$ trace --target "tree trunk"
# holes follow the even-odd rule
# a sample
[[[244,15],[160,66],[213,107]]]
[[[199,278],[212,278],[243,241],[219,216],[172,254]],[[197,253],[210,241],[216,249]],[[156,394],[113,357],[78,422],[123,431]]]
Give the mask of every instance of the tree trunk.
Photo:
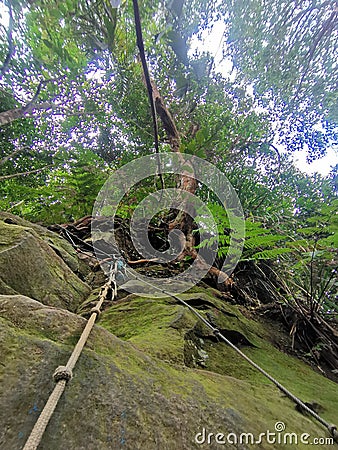
[[[178,182],[178,188],[195,196],[197,185],[194,168],[191,162],[186,160],[180,152],[180,136],[174,121],[163,100],[154,82],[152,80],[153,95],[156,111],[161,120],[163,127],[166,131],[171,150],[181,156],[183,170]],[[176,229],[180,230],[183,234],[181,236],[181,247],[183,250],[177,259],[182,260],[188,255],[199,263],[198,264],[201,268],[206,267],[207,263],[198,253],[195,247],[195,238],[193,232],[194,221],[193,217],[195,213],[193,206],[187,204],[187,200],[181,200],[177,208],[179,211],[174,220],[169,223],[169,231]],[[226,285],[231,284],[228,275],[213,266],[208,271],[214,276],[219,277],[219,280]],[[190,215],[185,211],[190,211]]]

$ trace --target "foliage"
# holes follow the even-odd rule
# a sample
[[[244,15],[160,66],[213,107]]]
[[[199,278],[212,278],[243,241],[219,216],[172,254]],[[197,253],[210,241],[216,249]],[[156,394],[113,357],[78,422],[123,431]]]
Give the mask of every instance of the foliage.
[[[245,220],[245,227],[246,231],[243,252],[241,259],[242,261],[257,260],[263,259],[267,260],[274,259],[278,259],[282,254],[293,252],[292,248],[287,246],[287,235],[277,234],[275,230],[267,228],[260,222],[255,221],[251,218]],[[224,209],[221,205],[209,202],[208,207],[214,219],[216,218],[217,233],[215,229],[213,235],[206,238],[201,241],[198,247],[212,247],[218,240],[219,244],[217,250],[218,256],[222,257],[226,255],[229,248],[231,231],[228,216]],[[206,228],[210,230],[210,225],[207,218],[198,215],[197,219],[203,223]],[[283,242],[284,246],[279,246]]]
[[[300,238],[298,248],[298,253],[295,261],[289,270],[290,277],[290,281],[295,287],[308,306],[312,315],[315,313],[328,314],[337,314],[337,299],[338,287],[337,276],[338,260],[336,252],[338,245],[338,200],[334,199],[330,205],[323,205],[316,215],[306,219],[304,226],[298,229],[298,234]]]
[[[310,159],[317,158],[324,153],[327,146],[337,143],[336,115],[337,93],[336,53],[337,41],[337,6],[335,2],[327,1],[307,1],[297,2],[286,0],[281,3],[273,0],[262,1],[256,0],[249,2],[241,0],[234,2],[226,1],[222,3],[225,11],[225,18],[228,28],[226,52],[230,52],[239,77],[243,77],[243,82],[252,84],[259,105],[267,109],[279,124],[279,134],[282,141],[291,149],[308,148]]]
[[[279,276],[293,286],[293,298],[303,299],[311,317],[316,313],[333,315],[337,313],[337,294],[338,290],[337,275],[338,262],[336,252],[338,245],[338,200],[333,198],[329,204],[322,203],[317,212],[313,208],[311,216],[306,215],[302,218],[294,213],[293,220],[279,221],[278,227],[274,221],[269,227],[267,220],[264,224],[251,216],[245,220],[246,232],[241,261],[274,261],[278,266]],[[231,231],[227,214],[222,206],[216,203],[209,203],[208,207],[213,217],[216,221],[216,228],[212,229],[211,217],[198,216],[197,220],[201,221],[203,229],[210,230],[203,237],[198,247],[205,247],[214,248],[218,241],[218,257],[222,260],[227,254],[229,248]],[[284,219],[282,214],[279,219]]]
[[[150,71],[174,119],[181,136],[181,151],[209,160],[225,173],[237,192],[244,209],[247,229],[242,260],[256,262],[268,260],[278,264],[280,276],[295,283],[294,290],[317,311],[333,309],[333,292],[336,286],[332,273],[334,262],[333,251],[337,246],[336,185],[337,175],[335,171],[327,178],[306,175],[294,168],[288,156],[272,144],[277,141],[285,143],[289,150],[308,148],[310,158],[316,157],[334,145],[336,129],[334,113],[336,77],[333,70],[334,56],[333,9],[330,2],[255,1],[217,2],[206,0],[159,2],[140,4],[145,45]],[[22,107],[20,118],[2,127],[0,131],[0,208],[19,214],[29,219],[46,223],[69,221],[90,213],[97,194],[109,173],[138,156],[153,152],[152,122],[136,44],[131,2],[121,2],[120,8],[113,8],[109,0],[75,1],[38,0],[26,3],[18,1],[5,3],[0,38],[0,59],[4,63],[0,85],[0,112]],[[227,23],[227,39],[223,57],[232,57],[234,81],[216,71],[214,57],[200,49],[191,52],[191,42],[204,36],[218,19]],[[220,259],[227,253],[230,229],[226,213],[205,186],[198,186],[197,194],[204,202],[208,202],[216,220],[216,229],[203,217],[205,234],[200,245],[214,246],[218,234]],[[147,179],[131,190],[120,206],[119,214],[129,218],[137,204],[150,192],[157,188],[156,180]],[[165,131],[159,128],[160,151],[168,151]],[[176,181],[167,176],[165,180],[166,186],[174,186]],[[12,14],[12,35],[5,18]],[[24,108],[33,103],[37,107],[28,113]],[[166,219],[164,211],[158,221]]]
[[[0,209],[7,210],[20,215],[29,220],[40,221],[47,224],[68,222],[82,216],[91,214],[94,201],[107,176],[107,168],[102,160],[89,151],[81,150],[80,155],[76,155],[71,171],[65,167],[40,174],[44,183],[36,184],[36,177],[29,176],[22,178],[13,178],[2,183],[1,188],[3,195],[0,205]]]

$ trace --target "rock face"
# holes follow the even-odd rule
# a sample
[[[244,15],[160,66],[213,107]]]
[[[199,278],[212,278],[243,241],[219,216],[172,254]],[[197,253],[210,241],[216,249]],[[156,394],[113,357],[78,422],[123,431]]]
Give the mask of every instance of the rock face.
[[[90,290],[88,286],[79,279],[74,273],[77,269],[78,262],[74,251],[71,246],[57,235],[43,228],[8,214],[0,213],[0,288],[2,294],[22,294],[37,300],[46,305],[55,306],[72,311],[76,311],[79,305],[88,295]]]
[[[309,440],[328,437],[326,430],[311,418],[297,412],[294,404],[230,348],[215,339],[193,314],[171,298],[152,299],[128,295],[121,290],[118,300],[107,305],[74,370],[73,378],[68,384],[42,439],[39,449],[44,450],[113,450],[117,449],[136,450],[186,450],[202,448],[253,449],[292,449],[309,447],[300,443],[301,433],[309,433]],[[85,303],[90,288],[77,276],[78,264],[74,251],[56,235],[12,216],[0,216],[0,276],[2,283],[0,290],[0,378],[1,382],[0,405],[0,450],[17,450],[22,448],[54,385],[52,377],[55,368],[66,363],[85,325],[85,319],[76,314]],[[227,304],[217,291],[205,286],[197,286],[181,297],[196,308],[253,359],[304,401],[319,403],[322,408],[321,415],[329,422],[337,421],[336,410],[338,399],[337,385],[315,372],[306,364],[279,351],[272,345],[268,330],[260,323],[244,316],[238,307]],[[262,437],[260,443],[251,444],[251,439],[259,440],[259,433],[274,432],[276,422],[284,422],[287,433],[297,433],[282,445]],[[279,433],[279,439],[285,439],[284,433]],[[324,443],[321,448],[334,448]]]

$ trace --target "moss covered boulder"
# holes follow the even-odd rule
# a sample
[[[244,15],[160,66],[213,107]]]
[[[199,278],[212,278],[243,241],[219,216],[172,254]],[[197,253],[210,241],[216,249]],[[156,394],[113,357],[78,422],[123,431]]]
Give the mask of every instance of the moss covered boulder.
[[[253,447],[245,443],[252,435],[244,437],[241,446],[237,443],[242,433],[251,433],[256,438],[268,430],[273,433],[276,422],[284,422],[287,432],[302,434],[307,433],[312,437],[327,438],[325,430],[310,418],[299,413],[293,403],[257,373],[246,366],[231,350],[221,343],[210,341],[206,330],[200,327],[193,316],[169,299],[129,298],[110,307],[94,330],[48,427],[39,448],[49,450],[64,448],[77,450],[116,449],[162,449],[227,448],[232,449],[258,448],[275,449],[276,445],[265,441]],[[1,332],[0,337],[1,355],[0,376],[2,391],[0,402],[0,448],[11,450],[22,448],[53,387],[52,374],[57,365],[65,364],[85,324],[85,319],[67,311],[43,305],[35,300],[19,295],[2,295],[0,299]],[[319,400],[323,407],[323,417],[334,418],[338,398],[337,385],[314,372],[306,365],[277,351],[264,338],[264,331],[244,318],[235,308],[226,306],[224,329],[231,329],[247,336],[242,348],[305,400]],[[220,444],[215,441],[217,432],[227,436],[226,444]],[[280,448],[294,449],[294,444],[288,443]],[[208,446],[206,440],[209,433],[213,433]],[[216,299],[214,313],[219,307]],[[211,295],[207,302],[214,303]],[[333,448],[327,444],[320,448]]]
[[[39,301],[46,305],[56,306],[74,311],[78,308],[79,304],[88,296],[90,289],[75,273],[78,267],[78,261],[73,249],[64,239],[42,227],[33,224],[6,213],[0,213],[0,294],[23,294]]]
[[[332,449],[327,431],[311,417],[303,414],[295,408],[295,404],[223,342],[219,342],[190,311],[171,297],[159,298],[135,296],[120,289],[117,301],[107,303],[98,323],[94,328],[39,446],[39,450],[107,450],[124,449],[128,450],[253,449],[306,449],[319,438],[322,449]],[[85,319],[71,311],[84,311],[91,306],[86,296],[88,288],[49,244],[50,234],[23,223],[11,223],[2,219],[1,261],[8,261],[15,248],[24,249],[12,265],[6,265],[6,276],[0,273],[6,290],[0,297],[0,407],[0,450],[17,450],[23,447],[54,386],[52,375],[56,367],[66,363],[86,323]],[[240,349],[304,401],[316,405],[321,416],[329,422],[337,422],[338,389],[336,383],[325,378],[303,362],[276,349],[270,328],[246,311],[228,303],[225,295],[201,284],[180,297],[194,307]],[[28,263],[34,255],[41,260],[32,271]],[[68,248],[56,240],[53,246]],[[17,280],[28,282],[24,288]],[[275,425],[282,431],[276,432]]]

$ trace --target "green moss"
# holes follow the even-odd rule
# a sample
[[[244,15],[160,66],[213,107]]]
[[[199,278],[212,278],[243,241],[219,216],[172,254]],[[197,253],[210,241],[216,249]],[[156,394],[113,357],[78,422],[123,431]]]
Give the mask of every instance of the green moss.
[[[142,350],[151,355],[170,362],[183,364],[185,358],[184,354],[185,340],[188,331],[193,329],[198,321],[196,317],[185,307],[172,298],[166,298],[152,299],[132,296],[126,301],[120,301],[115,303],[106,310],[100,322],[102,326],[120,338],[127,340],[135,344]],[[181,298],[186,301],[197,300],[203,308],[202,315],[209,311],[217,318],[217,326],[231,330],[236,330],[244,335],[255,345],[256,341],[255,332],[258,325],[244,318],[237,308],[227,304],[201,291],[181,294]]]
[[[193,443],[193,437],[203,426],[212,432],[234,433],[249,432],[257,436],[268,430],[273,431],[276,421],[284,421],[287,432],[308,433],[315,437],[325,436],[325,430],[311,419],[296,412],[293,403],[262,377],[250,370],[224,344],[216,343],[208,347],[210,360],[217,360],[223,369],[231,367],[233,374],[228,369],[222,374],[166,362],[143,350],[151,329],[162,332],[169,329],[168,341],[172,331],[182,337],[182,341],[172,341],[173,351],[182,351],[183,332],[193,329],[196,322],[185,309],[168,299],[133,298],[130,305],[122,302],[111,307],[100,324],[109,318],[115,320],[129,314],[130,322],[136,321],[135,328],[120,324],[128,339],[122,342],[100,326],[95,326],[74,371],[74,376],[61,399],[41,446],[42,450],[62,448],[99,448],[103,450],[119,448],[121,436],[125,438],[125,449],[130,450],[136,447],[154,450],[160,446],[171,450],[200,448]],[[3,387],[0,414],[0,419],[8,431],[4,440],[8,448],[19,448],[18,430],[27,436],[36,419],[30,412],[34,404],[40,411],[53,388],[51,375],[55,367],[66,362],[73,348],[70,344],[84,327],[84,320],[68,312],[46,307],[17,295],[15,305],[21,313],[15,314],[3,297],[0,307],[6,319],[0,323],[0,349],[2,357],[0,376]],[[315,373],[301,362],[281,353],[257,337],[260,348],[245,348],[244,351],[262,365],[266,364],[273,375],[278,374],[291,390],[309,395],[303,400],[317,400],[310,395],[320,386],[327,420],[334,420],[334,405],[337,400],[337,386]],[[259,448],[273,450],[276,445],[264,442]],[[292,450],[296,447],[291,444],[279,447]],[[134,339],[142,336],[146,338],[135,345]],[[162,334],[161,345],[169,345]],[[153,333],[154,342],[158,336]],[[323,445],[323,449],[333,448]],[[237,446],[226,446],[231,449]]]
[[[194,322],[186,315],[181,305],[173,304],[172,299],[163,298],[159,299],[152,299],[139,297],[125,302],[120,302],[112,306],[105,311],[99,324],[117,336],[134,344],[140,349],[148,354],[170,362],[183,364],[183,355],[184,333],[186,329],[193,326]]]
[[[2,251],[6,249],[11,247],[20,241],[22,234],[32,230],[27,227],[17,226],[19,225],[8,224],[0,220],[0,250]]]
[[[171,298],[153,299],[131,296],[128,302],[118,302],[106,310],[100,323],[104,327],[119,337],[133,344],[144,353],[172,365],[166,366],[163,379],[158,379],[164,392],[170,392],[168,384],[168,372],[176,379],[181,378],[179,385],[187,386],[186,381],[194,379],[212,397],[225,396],[227,399],[235,383],[243,393],[243,389],[249,394],[253,389],[262,402],[265,399],[273,417],[278,421],[278,409],[281,403],[288,404],[291,411],[291,417],[299,420],[299,413],[295,410],[292,402],[285,398],[275,386],[232,349],[222,342],[216,342],[208,337],[212,335],[204,325],[200,325],[194,315]],[[180,295],[187,302],[193,301],[205,317],[208,312],[215,317],[217,328],[236,331],[245,337],[253,345],[241,347],[242,351],[304,401],[315,401],[325,407],[323,415],[329,420],[334,420],[336,412],[335,407],[338,401],[338,391],[334,383],[324,378],[298,359],[282,353],[272,346],[266,338],[266,331],[263,324],[246,318],[236,306],[227,304],[211,295],[195,288],[195,292]],[[183,355],[187,348],[187,337],[190,333],[197,333],[203,343],[201,348],[206,352],[205,370],[185,369],[184,364],[187,357]],[[219,380],[217,373],[229,381],[227,389],[223,390],[217,384]],[[191,390],[186,388],[178,390],[184,398],[192,394]],[[132,365],[128,369],[140,373],[139,368]],[[272,409],[269,405],[271,399],[278,405]],[[257,415],[256,407],[252,404],[251,413]],[[236,403],[232,396],[232,408]],[[121,366],[122,371],[127,368]]]
[[[0,276],[0,294],[6,294],[19,293],[40,301],[46,304],[65,308],[75,311],[79,303],[83,301],[89,293],[89,287],[81,281],[61,258],[38,234],[34,229],[17,224],[0,221],[0,265],[1,269]]]

